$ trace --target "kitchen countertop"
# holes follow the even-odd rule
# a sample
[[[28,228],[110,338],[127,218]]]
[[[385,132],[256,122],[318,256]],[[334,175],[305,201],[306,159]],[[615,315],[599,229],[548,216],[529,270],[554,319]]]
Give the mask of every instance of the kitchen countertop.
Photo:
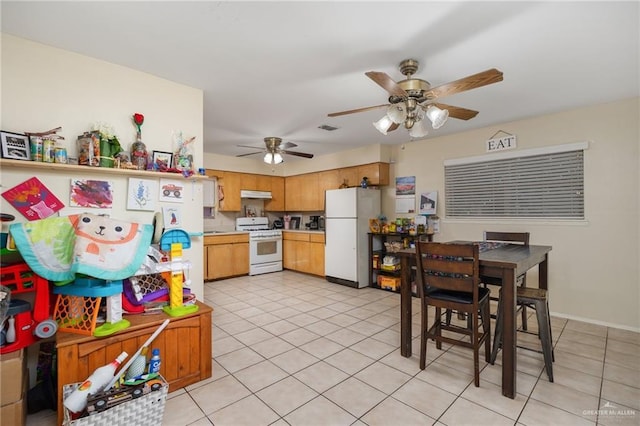
[[[325,232],[324,230],[320,230],[300,229],[282,229],[283,232],[290,232],[309,233],[320,233],[324,234]]]
[[[247,234],[250,232],[248,231],[238,231],[232,230],[234,231],[205,231],[203,232],[204,236],[227,235],[234,234]]]

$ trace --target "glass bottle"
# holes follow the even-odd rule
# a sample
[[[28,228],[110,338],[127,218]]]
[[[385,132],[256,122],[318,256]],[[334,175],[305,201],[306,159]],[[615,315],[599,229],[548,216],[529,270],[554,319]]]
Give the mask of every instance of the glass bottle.
[[[132,163],[136,166],[137,170],[147,170],[147,158],[148,154],[147,151],[146,146],[142,141],[141,136],[141,132],[139,131],[137,132],[136,141],[132,145],[131,151],[132,157]]]

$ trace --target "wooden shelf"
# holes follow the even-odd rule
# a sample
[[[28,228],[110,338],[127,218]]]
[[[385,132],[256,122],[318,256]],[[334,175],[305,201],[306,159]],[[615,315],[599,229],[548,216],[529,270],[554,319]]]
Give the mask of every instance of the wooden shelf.
[[[27,169],[49,171],[68,173],[80,173],[85,174],[87,173],[105,175],[118,175],[146,177],[171,178],[179,179],[185,177],[179,173],[174,173],[125,169],[86,166],[55,163],[48,163],[31,161],[4,159],[0,159],[0,168],[6,168]],[[210,179],[210,177],[195,174],[185,179],[192,180],[201,180]]]

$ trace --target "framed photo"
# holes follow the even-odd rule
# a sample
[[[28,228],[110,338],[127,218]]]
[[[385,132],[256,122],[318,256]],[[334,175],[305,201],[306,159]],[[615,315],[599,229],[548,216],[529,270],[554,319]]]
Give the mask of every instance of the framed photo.
[[[437,197],[438,191],[429,191],[421,194],[420,201],[420,208],[419,210],[420,214],[428,215],[432,215],[436,214],[437,206]]]
[[[27,135],[8,132],[4,131],[0,131],[0,138],[2,149],[2,157],[8,159],[27,160],[31,160],[31,156],[29,138]]]
[[[152,161],[153,159],[154,168],[161,171],[166,170],[172,167],[172,163],[173,155],[171,152],[157,151],[153,150],[153,156]]]

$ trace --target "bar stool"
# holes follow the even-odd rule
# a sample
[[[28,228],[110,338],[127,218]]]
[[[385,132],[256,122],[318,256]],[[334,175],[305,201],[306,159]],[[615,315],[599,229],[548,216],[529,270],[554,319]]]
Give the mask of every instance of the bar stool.
[[[526,306],[535,309],[538,325],[538,336],[541,342],[542,350],[538,351],[534,349],[519,347],[530,350],[543,353],[546,371],[550,382],[553,382],[553,369],[552,364],[555,360],[552,342],[551,326],[548,302],[547,291],[544,289],[525,287],[517,287],[517,305],[522,306]],[[490,361],[491,365],[494,365],[498,350],[502,343],[503,327],[503,321],[501,311],[501,290],[498,302],[497,318],[493,346]]]

